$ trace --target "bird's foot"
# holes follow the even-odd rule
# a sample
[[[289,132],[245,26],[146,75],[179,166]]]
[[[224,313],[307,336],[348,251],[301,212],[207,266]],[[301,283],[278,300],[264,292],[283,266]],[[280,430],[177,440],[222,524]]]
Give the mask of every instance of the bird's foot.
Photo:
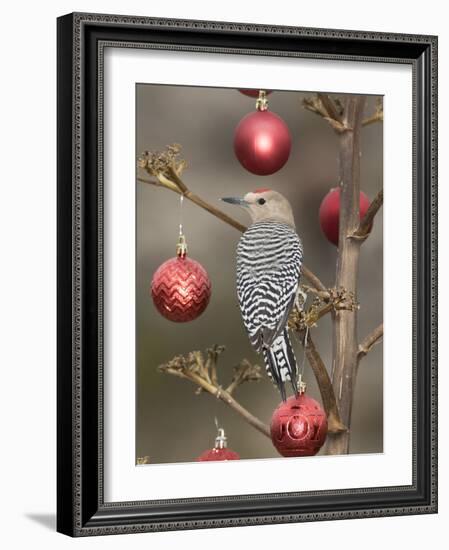
[[[304,310],[304,306],[306,302],[308,296],[306,292],[300,287],[302,286],[298,286],[298,287],[295,298],[295,305],[298,312],[302,312]]]

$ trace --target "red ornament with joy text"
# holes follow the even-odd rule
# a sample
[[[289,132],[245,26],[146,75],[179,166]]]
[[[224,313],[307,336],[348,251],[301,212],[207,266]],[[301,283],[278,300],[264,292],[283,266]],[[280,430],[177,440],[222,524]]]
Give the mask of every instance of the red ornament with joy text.
[[[297,398],[294,396],[281,403],[275,410],[272,417],[270,426],[272,442],[275,447],[280,454],[285,457],[293,457],[312,456],[318,453],[325,441],[327,434],[327,418],[325,413],[317,401],[309,397],[304,393],[300,393]]]

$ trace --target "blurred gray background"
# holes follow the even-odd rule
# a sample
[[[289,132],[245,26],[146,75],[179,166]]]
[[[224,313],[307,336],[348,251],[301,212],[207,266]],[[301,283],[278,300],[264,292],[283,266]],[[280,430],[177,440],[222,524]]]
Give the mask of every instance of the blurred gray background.
[[[230,447],[244,459],[279,457],[270,440],[258,432],[224,404],[208,394],[195,395],[196,387],[188,381],[158,372],[157,366],[180,354],[195,350],[204,350],[215,343],[227,346],[219,364],[219,379],[224,386],[231,380],[233,367],[243,358],[264,364],[251,348],[240,317],[235,288],[235,251],[240,233],[188,201],[184,201],[183,216],[190,257],[202,263],[212,280],[212,296],[208,309],[196,320],[189,323],[173,323],[160,316],[152,303],[150,288],[153,273],[162,262],[175,255],[179,218],[179,196],[168,190],[137,182],[137,287],[136,291],[137,399],[136,457],[149,456],[151,463],[190,462],[213,445],[216,432],[214,416],[226,431]],[[292,147],[290,159],[280,171],[271,176],[254,176],[238,163],[233,151],[233,132],[241,118],[254,109],[255,100],[233,89],[203,88],[138,84],[137,89],[137,156],[144,150],[162,150],[167,144],[178,143],[183,146],[182,155],[190,164],[182,177],[192,191],[247,225],[248,220],[242,210],[219,202],[221,196],[240,196],[257,187],[270,187],[286,195],[293,206],[298,232],[303,241],[305,262],[329,287],[334,284],[337,249],[321,234],[318,219],[320,201],[330,189],[338,184],[338,145],[336,136],[325,121],[302,107],[302,99],[310,93],[276,91],[269,95],[269,108],[285,120],[291,131]],[[351,453],[383,452],[383,382],[382,345],[378,344],[360,364],[353,409]],[[360,340],[383,319],[383,238],[382,209],[377,216],[372,234],[362,247],[359,277],[359,334]],[[383,127],[377,123],[362,129],[361,188],[372,199],[383,184]],[[261,382],[245,384],[236,390],[235,398],[266,423],[270,422],[271,414],[280,401],[279,394],[266,376]],[[331,318],[327,315],[311,333],[326,365],[330,371],[332,343]],[[307,364],[305,374],[309,395],[322,402],[313,376]],[[368,97],[366,115],[373,113],[377,97]],[[298,362],[302,361],[302,347],[294,341]]]

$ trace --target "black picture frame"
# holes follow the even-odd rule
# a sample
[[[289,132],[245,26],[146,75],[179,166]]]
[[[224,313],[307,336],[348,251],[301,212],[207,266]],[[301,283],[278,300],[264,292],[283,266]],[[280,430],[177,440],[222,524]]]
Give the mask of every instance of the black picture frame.
[[[290,27],[76,13],[60,17],[57,22],[58,36],[57,78],[58,84],[58,218],[58,384],[58,459],[57,530],[70,536],[79,536],[276,523],[427,513],[437,512],[437,37],[431,36]],[[102,122],[99,117],[103,65],[101,45],[111,41],[124,48],[136,43],[144,47],[204,51],[221,51],[225,54],[285,55],[331,59],[405,63],[413,66],[413,216],[414,278],[413,371],[413,483],[409,486],[293,493],[249,495],[156,501],[105,503],[103,497],[102,461],[103,457],[102,270],[102,158],[101,154]]]

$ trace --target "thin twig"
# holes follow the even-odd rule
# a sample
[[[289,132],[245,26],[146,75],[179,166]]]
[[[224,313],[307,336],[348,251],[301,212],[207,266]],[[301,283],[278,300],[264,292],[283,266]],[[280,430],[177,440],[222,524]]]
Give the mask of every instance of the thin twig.
[[[383,188],[378,193],[375,198],[371,203],[368,209],[363,218],[360,222],[358,229],[351,235],[352,238],[361,239],[366,239],[370,232],[376,215],[379,210],[383,204]]]
[[[306,356],[313,371],[319,387],[323,405],[327,415],[329,433],[340,433],[348,430],[341,421],[335,396],[331,380],[323,361],[309,333],[305,345]],[[304,342],[306,331],[303,330],[299,332],[302,342]]]
[[[289,326],[294,330],[301,331],[307,327],[310,328],[315,327],[319,319],[329,313],[346,310],[349,311],[354,311],[360,307],[355,299],[354,294],[349,292],[343,288],[338,289],[332,288],[325,291],[312,290],[316,297],[310,307],[306,310],[299,311],[297,308],[292,309],[289,319]],[[307,291],[309,287],[302,285],[300,287]]]
[[[367,126],[374,123],[383,121],[383,112],[379,113],[376,113],[369,117],[363,120],[362,125],[363,126]]]
[[[317,288],[302,284],[301,286],[303,290],[307,293],[309,292],[317,296],[322,300],[324,301],[328,301],[331,297],[330,291],[326,290],[318,290]]]
[[[322,93],[317,93],[317,95],[328,114],[328,116],[341,124],[342,120],[340,115],[337,110],[337,108],[334,102],[328,94]]]
[[[374,114],[369,117],[368,117],[362,121],[362,126],[366,126],[377,122],[382,122],[384,118],[383,113],[383,108],[382,99],[378,99],[376,106],[376,109]]]
[[[326,287],[316,275],[308,268],[303,264],[301,268],[302,275],[303,275],[317,290],[326,292]]]
[[[223,389],[218,382],[216,372],[216,368],[219,355],[224,351],[224,346],[215,346],[207,350],[207,358],[205,361],[203,354],[198,351],[191,352],[186,356],[176,356],[167,363],[159,366],[160,371],[191,381],[198,386],[199,392],[205,391],[228,405],[241,416],[251,425],[266,436],[270,437],[270,428],[240,404],[231,394],[236,387],[247,381],[257,381],[262,377],[260,367],[256,365],[252,365],[249,361],[243,360],[234,370],[234,376],[233,380],[227,389]]]
[[[375,344],[378,343],[383,336],[383,323],[382,323],[374,329],[362,342],[359,346],[358,351],[357,357],[358,361],[359,361],[368,354]]]
[[[205,390],[231,407],[236,412],[242,416],[246,421],[260,432],[269,438],[271,438],[270,432],[270,428],[245,408],[229,393],[225,390],[215,386],[200,378],[196,375],[192,375],[191,380],[196,383]]]
[[[318,93],[317,95],[312,97],[303,99],[303,104],[304,108],[320,116],[329,123],[334,130],[339,134],[351,130],[351,127],[347,125],[339,113],[335,102],[326,94]]]
[[[234,373],[233,378],[230,384],[226,389],[226,392],[231,395],[237,387],[248,381],[258,381],[262,378],[261,369],[258,365],[252,365],[248,360],[244,359],[234,368]]]

